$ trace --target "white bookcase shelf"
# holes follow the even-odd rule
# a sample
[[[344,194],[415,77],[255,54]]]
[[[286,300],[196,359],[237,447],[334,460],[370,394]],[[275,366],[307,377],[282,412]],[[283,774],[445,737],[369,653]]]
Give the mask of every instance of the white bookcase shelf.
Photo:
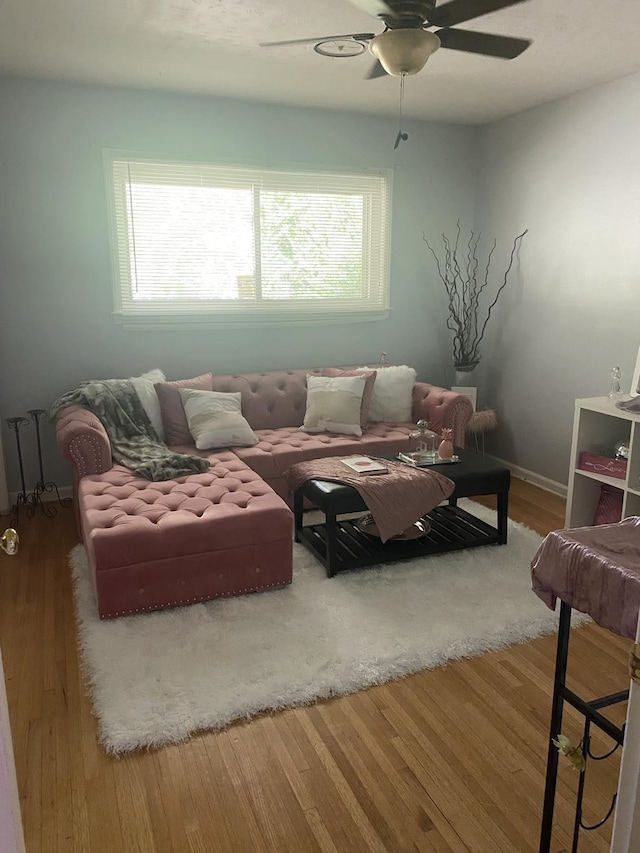
[[[591,525],[601,495],[601,486],[605,484],[621,490],[623,499],[622,517],[640,515],[640,415],[629,413],[616,407],[614,401],[607,397],[577,399],[575,409],[565,523],[568,528]],[[630,449],[625,480],[589,471],[582,470],[577,467],[580,453],[585,450],[596,454],[606,448],[611,449],[619,441],[627,443]]]

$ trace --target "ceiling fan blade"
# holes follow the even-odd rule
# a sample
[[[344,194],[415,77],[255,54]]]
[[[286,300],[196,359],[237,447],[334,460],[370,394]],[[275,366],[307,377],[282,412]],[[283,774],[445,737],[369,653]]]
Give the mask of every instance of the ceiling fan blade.
[[[375,37],[375,33],[351,33],[349,34],[334,35],[310,38],[291,40],[266,42],[258,44],[261,47],[270,47],[322,42],[343,39],[352,39],[356,41],[366,41]]]
[[[441,47],[465,52],[474,53],[505,59],[512,59],[517,57],[531,44],[530,40],[456,29],[441,29],[436,34],[441,42]]]
[[[387,76],[387,73],[380,62],[376,60],[365,77],[365,79],[373,79],[382,77]]]
[[[518,4],[527,0],[452,0],[435,8],[429,15],[428,19],[430,25],[442,27],[450,27],[501,9]]]
[[[383,0],[351,0],[351,2],[363,11],[374,17],[379,17],[383,15],[393,15],[393,11],[389,5]]]

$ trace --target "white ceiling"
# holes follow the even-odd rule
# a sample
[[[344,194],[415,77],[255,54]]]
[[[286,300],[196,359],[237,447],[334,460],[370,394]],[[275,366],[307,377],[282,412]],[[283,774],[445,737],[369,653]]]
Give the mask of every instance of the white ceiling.
[[[176,91],[207,93],[257,100],[397,115],[399,96],[398,78],[363,79],[373,59],[368,53],[354,58],[328,59],[315,54],[312,44],[260,49],[259,42],[358,32],[381,32],[383,25],[347,0],[2,0],[0,27],[0,74],[95,82]],[[530,0],[463,24],[464,28],[533,39],[533,45],[516,60],[506,61],[440,49],[418,75],[406,79],[403,114],[409,117],[474,124],[483,123],[640,70],[640,0]]]

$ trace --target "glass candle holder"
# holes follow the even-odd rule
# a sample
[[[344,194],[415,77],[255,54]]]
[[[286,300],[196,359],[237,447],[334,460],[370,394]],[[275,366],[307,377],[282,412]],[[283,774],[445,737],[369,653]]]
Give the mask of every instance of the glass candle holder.
[[[416,425],[416,429],[409,434],[409,453],[418,461],[432,461],[437,457],[440,438],[435,432],[429,430],[427,420],[419,420]]]

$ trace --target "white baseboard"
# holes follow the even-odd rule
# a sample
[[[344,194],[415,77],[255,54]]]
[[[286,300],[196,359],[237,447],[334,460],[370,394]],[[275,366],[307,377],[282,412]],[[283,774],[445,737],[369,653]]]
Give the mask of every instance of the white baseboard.
[[[487,454],[487,456],[505,467],[509,468],[513,476],[518,479],[529,482],[545,490],[564,498],[567,496],[567,486],[550,479],[509,462]]]

